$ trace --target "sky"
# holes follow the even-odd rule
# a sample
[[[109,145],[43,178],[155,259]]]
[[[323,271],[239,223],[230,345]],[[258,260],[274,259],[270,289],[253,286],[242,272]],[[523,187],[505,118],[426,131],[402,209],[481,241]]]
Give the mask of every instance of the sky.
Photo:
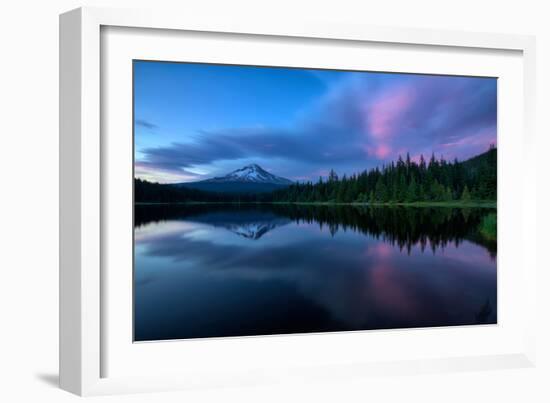
[[[340,175],[357,173],[389,162],[409,153],[413,160],[418,160],[420,156],[464,160],[486,151],[492,143],[496,145],[497,127],[497,79],[490,78],[386,73],[162,62],[134,61],[134,115],[135,177],[161,183],[191,182],[224,175],[243,166],[255,163],[273,174],[297,181],[316,180],[320,177],[326,177],[332,168]]]

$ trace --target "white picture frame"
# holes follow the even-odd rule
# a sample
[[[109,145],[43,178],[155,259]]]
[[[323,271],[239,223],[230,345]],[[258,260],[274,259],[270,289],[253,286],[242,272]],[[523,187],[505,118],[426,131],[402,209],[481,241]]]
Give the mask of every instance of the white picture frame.
[[[177,15],[155,11],[81,8],[61,15],[60,20],[60,385],[64,389],[80,395],[124,393],[228,385],[242,385],[296,380],[367,376],[371,374],[400,374],[531,366],[535,363],[534,328],[536,269],[534,242],[528,242],[528,236],[535,233],[535,171],[529,164],[523,164],[519,171],[522,187],[515,194],[510,205],[501,206],[501,189],[511,184],[499,181],[499,239],[506,239],[502,232],[500,212],[515,212],[513,241],[521,240],[514,254],[522,269],[509,278],[517,284],[517,296],[523,300],[524,321],[514,325],[514,340],[497,351],[439,349],[417,357],[401,356],[399,352],[387,360],[370,361],[360,358],[339,363],[328,354],[308,363],[307,353],[295,367],[285,360],[270,364],[269,359],[260,373],[255,367],[232,361],[220,370],[189,371],[197,357],[180,364],[171,364],[172,371],[155,375],[149,373],[124,375],[124,367],[113,376],[105,368],[107,337],[104,329],[111,305],[104,302],[108,292],[105,288],[106,247],[104,236],[105,204],[110,202],[104,191],[109,173],[105,148],[115,146],[101,135],[109,129],[102,111],[102,94],[109,92],[102,80],[102,30],[108,27],[149,29],[224,35],[245,35],[261,38],[293,40],[329,40],[335,47],[345,43],[376,43],[382,46],[395,44],[448,49],[465,49],[480,54],[492,51],[511,51],[520,57],[522,75],[518,87],[521,99],[520,133],[506,135],[511,148],[520,150],[519,159],[527,162],[534,153],[534,139],[535,39],[528,36],[374,27],[314,22],[297,23],[282,21],[236,19],[228,20],[201,19],[188,15]],[[365,337],[413,342],[413,338],[435,340],[439,337],[478,337],[471,331],[453,328],[430,333],[426,331],[407,336],[398,332],[356,333],[351,336],[337,334],[315,341],[329,346],[342,341],[360,343]],[[246,339],[257,355],[276,346],[286,348],[286,341],[306,350],[312,336],[289,336],[285,338],[270,338],[270,347],[260,338]],[[196,349],[215,347],[218,353],[243,347],[243,343],[211,340]],[[484,331],[483,338],[512,336],[501,329]],[[178,343],[163,343],[161,355],[178,350]]]

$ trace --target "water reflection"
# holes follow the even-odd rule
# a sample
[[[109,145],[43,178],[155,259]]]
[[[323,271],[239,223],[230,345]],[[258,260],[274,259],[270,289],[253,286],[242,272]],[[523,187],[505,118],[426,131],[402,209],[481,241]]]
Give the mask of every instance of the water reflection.
[[[496,323],[496,243],[485,240],[478,231],[481,221],[489,210],[477,210],[410,208],[374,208],[278,205],[196,205],[192,206],[137,206],[135,220],[135,340],[154,340],[208,337],[472,324]]]

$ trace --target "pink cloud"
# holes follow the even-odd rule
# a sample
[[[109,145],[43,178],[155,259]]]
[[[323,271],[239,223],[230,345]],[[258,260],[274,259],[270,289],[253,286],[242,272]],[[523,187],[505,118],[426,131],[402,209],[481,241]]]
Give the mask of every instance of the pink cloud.
[[[489,144],[493,144],[496,145],[496,128],[492,128],[488,129],[484,129],[473,132],[471,135],[434,145],[434,150],[437,155],[441,154],[441,156],[449,160],[454,158],[463,159],[483,152],[487,150]]]
[[[409,107],[413,104],[414,97],[410,87],[401,87],[395,87],[383,93],[373,103],[368,106],[367,111],[368,131],[371,136],[379,140],[391,137],[399,130],[402,123],[402,117],[406,114]]]
[[[496,138],[494,130],[483,130],[485,131],[475,133],[469,136],[463,137],[454,141],[449,142],[440,144],[440,147],[446,148],[450,147],[465,146],[478,146],[480,145],[485,146],[490,143],[492,139]]]
[[[376,157],[379,159],[383,159],[387,157],[391,154],[392,150],[391,147],[386,144],[378,144],[376,147],[366,146],[365,150],[367,154],[367,155]]]
[[[386,158],[391,152],[391,148],[388,146],[384,144],[380,144],[382,145],[377,146],[375,150],[375,155],[380,159]]]

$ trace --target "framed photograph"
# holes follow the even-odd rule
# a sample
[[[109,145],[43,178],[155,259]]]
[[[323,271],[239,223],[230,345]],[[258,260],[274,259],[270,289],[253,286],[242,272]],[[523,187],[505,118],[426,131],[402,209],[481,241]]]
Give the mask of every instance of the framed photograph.
[[[80,395],[105,394],[315,379],[532,366],[534,362],[534,302],[536,268],[530,235],[535,231],[533,168],[528,162],[533,151],[534,38],[525,36],[349,26],[335,24],[204,20],[153,12],[82,8],[60,17],[60,235],[60,387]]]

